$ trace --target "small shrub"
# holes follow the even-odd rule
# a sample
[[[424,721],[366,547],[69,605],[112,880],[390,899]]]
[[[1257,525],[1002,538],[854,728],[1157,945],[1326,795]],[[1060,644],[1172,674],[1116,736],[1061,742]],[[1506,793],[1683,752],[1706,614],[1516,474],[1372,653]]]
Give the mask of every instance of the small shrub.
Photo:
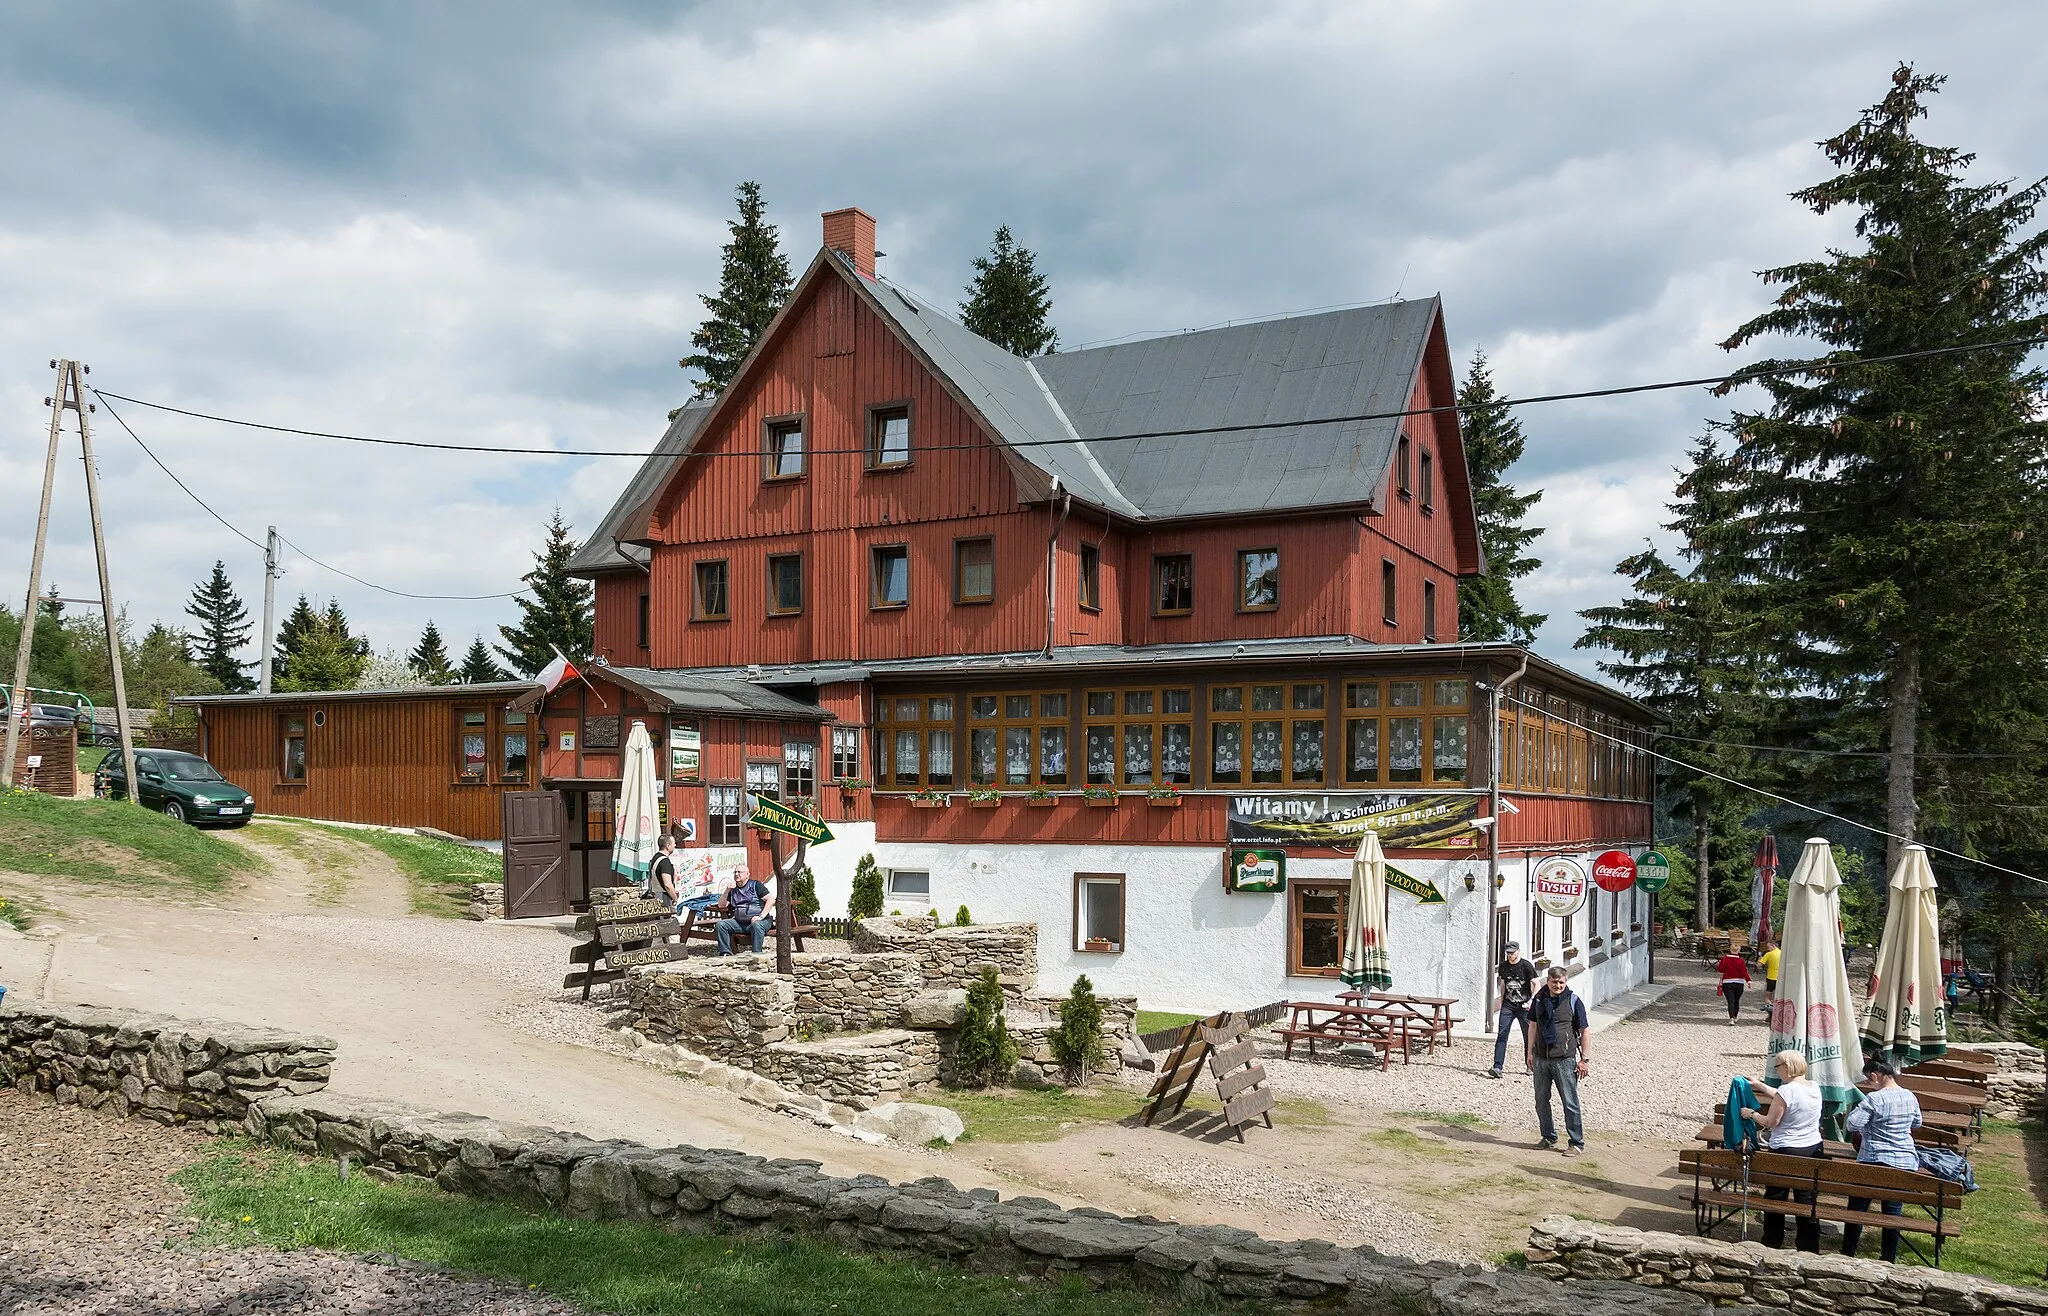
[[[1101,1063],[1103,1055],[1102,1010],[1089,979],[1085,974],[1077,978],[1068,999],[1059,1008],[1060,1021],[1048,1034],[1048,1044],[1062,1067],[1068,1084],[1085,1083],[1090,1071]]]
[[[855,920],[878,916],[883,912],[885,898],[882,874],[873,857],[870,853],[862,857],[858,863],[853,877],[849,907],[849,917]]]
[[[964,927],[971,926],[971,918],[969,908],[964,904],[958,908],[954,921],[955,926]]]
[[[808,923],[816,919],[820,911],[820,902],[817,894],[815,874],[806,863],[794,876],[792,890],[792,901],[795,917],[799,922]]]
[[[966,1087],[985,1087],[1010,1075],[1017,1065],[1019,1050],[1008,1033],[1004,1013],[1005,1000],[995,967],[988,966],[968,990],[966,1016],[960,1028],[954,1056],[955,1081]]]
[[[903,912],[899,909],[890,909],[887,914],[891,917],[900,917]]]

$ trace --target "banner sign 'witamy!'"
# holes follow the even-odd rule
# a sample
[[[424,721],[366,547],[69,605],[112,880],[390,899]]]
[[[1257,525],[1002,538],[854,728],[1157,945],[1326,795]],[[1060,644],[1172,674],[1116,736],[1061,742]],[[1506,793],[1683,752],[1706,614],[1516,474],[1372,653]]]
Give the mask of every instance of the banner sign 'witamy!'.
[[[748,819],[748,825],[790,835],[811,843],[820,843],[832,840],[834,835],[823,822],[807,816],[764,796],[756,796],[754,810]]]
[[[1385,849],[1471,849],[1479,836],[1470,823],[1478,814],[1482,798],[1475,794],[1358,793],[1233,795],[1228,800],[1228,841],[1233,845],[1275,845],[1314,846],[1354,852],[1365,831],[1377,832]]]

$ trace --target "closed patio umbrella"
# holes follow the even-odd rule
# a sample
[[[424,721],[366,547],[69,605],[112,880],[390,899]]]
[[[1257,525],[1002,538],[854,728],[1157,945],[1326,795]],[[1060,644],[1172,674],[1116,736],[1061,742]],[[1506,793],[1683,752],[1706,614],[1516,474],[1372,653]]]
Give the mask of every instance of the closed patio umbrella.
[[[1845,1027],[1852,1001],[1849,980],[1842,956],[1838,890],[1841,880],[1827,840],[1809,838],[1790,879],[1784,922],[1778,993],[1772,1008],[1768,1051],[1794,1050],[1806,1057],[1812,1081],[1820,1087],[1825,1101],[1839,1108],[1850,1102],[1862,1072],[1862,1055],[1856,1032]]]
[[[630,883],[645,884],[657,849],[659,826],[659,802],[656,795],[654,749],[644,723],[634,721],[621,762],[622,780],[614,816],[614,841],[610,866]]]
[[[1780,865],[1775,837],[1768,832],[1759,844],[1753,858],[1752,919],[1749,936],[1751,944],[1761,950],[1769,947],[1773,939],[1772,919],[1776,880]]]
[[[1908,1065],[1943,1054],[1947,1048],[1948,1019],[1941,988],[1940,941],[1936,883],[1924,846],[1907,846],[1890,878],[1886,919],[1859,1031],[1865,1049]]]
[[[1393,986],[1387,946],[1386,910],[1387,902],[1386,863],[1379,836],[1373,830],[1364,831],[1354,860],[1347,912],[1346,936],[1340,979],[1353,989],[1361,991],[1384,990]]]

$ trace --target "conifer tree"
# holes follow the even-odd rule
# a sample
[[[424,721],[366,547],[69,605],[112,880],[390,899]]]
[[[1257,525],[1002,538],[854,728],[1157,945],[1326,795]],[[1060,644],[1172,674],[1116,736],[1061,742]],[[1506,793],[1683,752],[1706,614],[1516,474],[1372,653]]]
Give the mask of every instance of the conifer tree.
[[[1747,471],[1745,509],[1761,527],[1756,556],[1775,581],[1767,627],[1777,664],[1834,700],[1833,736],[1886,754],[1881,806],[1886,832],[1914,838],[1926,823],[1944,828],[1965,848],[2040,843],[2041,814],[2006,806],[2036,798],[2037,777],[1995,754],[2038,754],[2048,746],[2048,487],[2048,429],[2039,418],[2044,372],[2028,367],[2029,347],[1986,347],[2044,333],[2043,233],[2024,234],[2048,183],[1966,182],[1970,154],[1920,141],[1914,132],[1943,80],[1900,66],[1884,99],[1822,147],[1837,174],[1793,195],[1817,214],[1852,211],[1855,241],[1820,258],[1763,271],[1764,282],[1784,287],[1773,306],[1739,328],[1723,346],[1735,351],[1773,334],[1820,340],[1829,351],[1819,364],[1757,381],[1771,396],[1768,410],[1733,416]],[[1827,360],[1958,348],[1975,349],[1873,365],[1829,366]],[[1751,370],[1799,367],[1806,361],[1764,360]],[[1889,841],[1885,872],[1893,868],[1905,842]],[[1948,750],[1971,758],[1922,758]]]
[[[499,627],[504,643],[495,647],[520,675],[532,676],[553,661],[556,651],[573,661],[586,661],[593,645],[593,586],[568,574],[568,567],[578,548],[558,509],[549,521],[543,548],[534,554],[534,567],[523,578],[531,597],[522,596],[515,600],[523,615],[518,625]]]
[[[345,617],[339,627],[328,615],[321,615],[313,628],[302,636],[289,672],[282,676],[273,673],[274,686],[277,690],[306,692],[356,689],[372,658],[362,647],[363,642],[347,633]]]
[[[849,917],[854,920],[881,916],[886,902],[882,874],[872,854],[866,854],[858,861],[852,881],[849,905]]]
[[[453,684],[456,679],[443,638],[435,623],[430,618],[426,623],[418,643],[408,658],[409,665],[419,679],[435,686]]]
[[[224,562],[217,560],[209,578],[194,587],[185,612],[200,624],[189,636],[196,662],[225,692],[240,693],[254,688],[247,674],[251,665],[236,658],[236,654],[249,638],[248,612],[225,575]]]
[[[697,351],[679,362],[682,368],[703,374],[695,395],[700,399],[714,397],[728,385],[793,289],[790,265],[780,250],[776,226],[764,222],[765,204],[757,181],[741,182],[736,191],[738,218],[729,223],[730,240],[722,249],[721,285],[717,295],[700,297],[710,314],[690,339]]]
[[[1057,350],[1057,331],[1048,323],[1052,303],[1046,278],[1036,271],[1036,254],[1016,243],[1007,224],[997,229],[989,253],[974,260],[975,275],[966,290],[967,298],[961,305],[962,323],[973,332],[1019,356],[1034,356]]]
[[[1515,594],[1515,582],[1541,565],[1527,550],[1543,529],[1522,524],[1530,508],[1543,497],[1541,491],[1522,494],[1507,479],[1507,471],[1522,457],[1526,441],[1517,418],[1496,392],[1483,351],[1475,351],[1470,372],[1458,395],[1463,443],[1481,543],[1487,566],[1486,574],[1458,582],[1460,635],[1466,641],[1529,644],[1547,616],[1525,612]]]
[[[275,640],[273,655],[273,682],[280,680],[289,672],[292,660],[299,651],[305,637],[320,625],[320,617],[311,606],[306,595],[302,593],[293,608],[281,624]]]
[[[359,636],[352,633],[347,617],[337,597],[329,600],[322,616],[323,627],[347,650],[367,662],[372,656],[371,644],[367,636]]]
[[[508,673],[492,658],[490,649],[479,635],[467,651],[458,672],[460,682],[466,684],[486,684],[507,679]]]
[[[979,977],[968,987],[966,1015],[958,1029],[953,1060],[955,1083],[967,1087],[982,1087],[1008,1079],[1016,1067],[1020,1050],[1008,1032],[1004,1012],[1006,1001],[995,967],[984,966]]]

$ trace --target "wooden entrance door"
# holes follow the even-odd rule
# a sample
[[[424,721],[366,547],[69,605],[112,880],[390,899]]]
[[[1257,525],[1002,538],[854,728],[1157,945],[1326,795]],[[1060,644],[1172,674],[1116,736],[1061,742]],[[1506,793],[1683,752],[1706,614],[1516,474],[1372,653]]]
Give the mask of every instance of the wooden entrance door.
[[[555,791],[507,791],[502,797],[505,915],[507,919],[556,916],[570,913],[570,841],[562,796]]]

